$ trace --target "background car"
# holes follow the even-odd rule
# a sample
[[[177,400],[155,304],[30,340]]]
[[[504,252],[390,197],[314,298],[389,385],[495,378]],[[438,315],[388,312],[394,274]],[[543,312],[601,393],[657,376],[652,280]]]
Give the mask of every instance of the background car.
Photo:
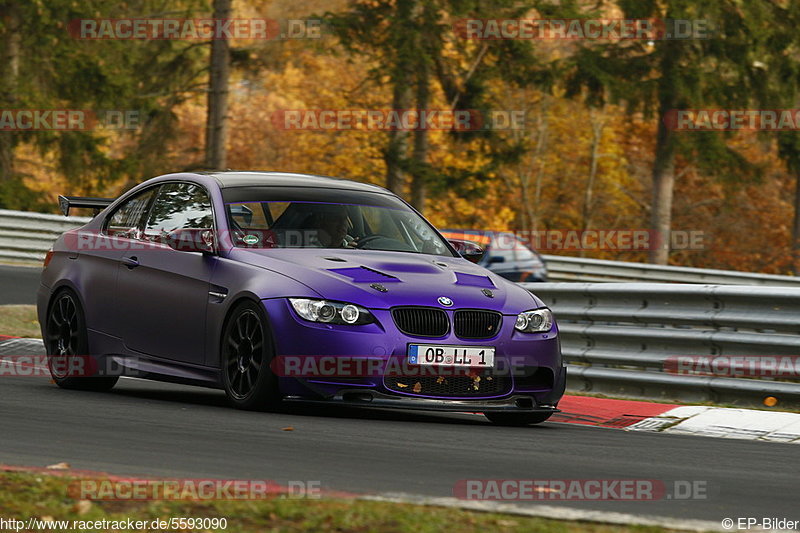
[[[465,240],[477,243],[484,248],[484,253],[478,264],[511,281],[518,282],[546,282],[548,273],[545,262],[541,255],[530,247],[527,242],[517,236],[513,232],[482,230],[446,229],[441,232],[446,238]]]
[[[61,197],[65,213],[72,207],[108,207],[85,226],[61,235],[46,260],[38,296],[38,311],[54,380],[60,387],[104,390],[115,386],[118,374],[222,388],[234,406],[245,409],[276,408],[283,400],[320,401],[383,407],[482,412],[497,424],[541,423],[555,412],[566,385],[557,328],[550,311],[530,292],[465,259],[418,213],[396,195],[376,186],[309,175],[243,172],[174,174],[148,180],[116,200]],[[68,371],[83,357],[89,361],[77,375]]]

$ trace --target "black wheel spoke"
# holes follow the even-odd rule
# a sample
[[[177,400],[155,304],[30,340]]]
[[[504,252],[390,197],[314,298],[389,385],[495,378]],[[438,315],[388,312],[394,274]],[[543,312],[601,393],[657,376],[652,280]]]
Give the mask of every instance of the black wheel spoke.
[[[247,338],[246,334],[242,329],[243,325],[243,321],[242,318],[244,317],[240,317],[237,321],[237,327],[238,337],[241,341]]]
[[[51,313],[50,321],[53,325],[60,328],[61,327],[63,323],[59,316],[57,314],[55,309],[54,309],[52,315]]]
[[[233,391],[237,393],[238,394],[242,395],[241,387],[240,387],[242,379],[242,377],[240,373],[239,372],[235,372],[233,378],[232,383],[231,383]]]
[[[260,319],[256,313],[249,309],[244,309],[237,315],[233,317],[229,327],[226,331],[223,343],[224,370],[230,393],[234,398],[243,399],[250,394],[257,386],[262,368],[264,339]]]

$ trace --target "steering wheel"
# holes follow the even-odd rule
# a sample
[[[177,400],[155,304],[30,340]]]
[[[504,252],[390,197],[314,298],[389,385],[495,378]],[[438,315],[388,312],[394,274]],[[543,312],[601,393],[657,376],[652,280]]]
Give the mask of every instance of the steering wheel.
[[[371,242],[384,237],[382,235],[372,234],[371,235],[367,235],[357,239],[357,243],[355,247],[359,249],[363,248],[364,245]]]

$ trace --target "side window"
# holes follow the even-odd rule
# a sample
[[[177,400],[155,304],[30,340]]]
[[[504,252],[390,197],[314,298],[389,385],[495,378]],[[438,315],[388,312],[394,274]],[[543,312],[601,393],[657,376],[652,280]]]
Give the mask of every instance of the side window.
[[[149,237],[167,234],[180,229],[213,229],[213,219],[211,203],[207,194],[201,186],[185,183],[173,183],[162,186],[150,211],[144,233]]]
[[[131,238],[135,237],[140,224],[151,199],[158,187],[153,187],[136,195],[119,206],[107,220],[104,230],[109,236],[126,237]]]

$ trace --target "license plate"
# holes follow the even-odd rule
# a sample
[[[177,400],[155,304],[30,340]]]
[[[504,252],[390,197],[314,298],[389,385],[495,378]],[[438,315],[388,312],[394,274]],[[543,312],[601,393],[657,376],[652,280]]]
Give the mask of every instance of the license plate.
[[[415,365],[434,366],[477,367],[486,367],[490,368],[494,366],[495,349],[491,347],[443,345],[419,345],[411,344],[408,349],[408,362]]]

